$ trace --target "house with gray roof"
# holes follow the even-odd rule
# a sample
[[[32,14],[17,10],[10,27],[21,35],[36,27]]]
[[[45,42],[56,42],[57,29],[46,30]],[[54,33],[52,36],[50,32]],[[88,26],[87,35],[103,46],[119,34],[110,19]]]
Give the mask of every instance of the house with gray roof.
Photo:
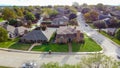
[[[22,42],[33,43],[38,42],[36,43],[44,42],[48,42],[48,39],[41,30],[34,30],[28,33],[22,37],[21,37],[20,41]]]
[[[119,20],[120,18],[120,11],[113,11],[112,10],[111,15],[117,17]]]
[[[23,36],[25,33],[25,32],[29,31],[29,29],[25,27],[21,26],[20,27],[16,27],[9,25],[5,24],[4,26],[3,24],[3,28],[5,28],[8,32],[9,39],[10,38],[14,38],[19,36]]]
[[[21,42],[29,43],[33,42],[31,43],[36,43],[49,42],[50,39],[53,34],[56,30],[53,28],[49,28],[44,31],[37,29],[38,30],[34,30],[26,34],[22,37],[20,39]]]
[[[60,17],[53,19],[52,23],[51,24],[51,25],[55,25],[59,26],[63,25],[64,26],[68,24],[69,18],[65,16],[61,16],[63,17]]]
[[[31,29],[21,26],[20,27],[16,27],[14,31],[14,32],[16,35],[17,36],[21,36],[25,34],[25,32],[31,31],[29,30]]]

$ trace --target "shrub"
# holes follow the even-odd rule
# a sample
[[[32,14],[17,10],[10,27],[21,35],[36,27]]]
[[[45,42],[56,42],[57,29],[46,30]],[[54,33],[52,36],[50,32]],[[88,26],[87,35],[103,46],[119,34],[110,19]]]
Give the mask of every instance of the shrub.
[[[115,36],[119,41],[120,39],[120,28],[119,28],[116,33]]]

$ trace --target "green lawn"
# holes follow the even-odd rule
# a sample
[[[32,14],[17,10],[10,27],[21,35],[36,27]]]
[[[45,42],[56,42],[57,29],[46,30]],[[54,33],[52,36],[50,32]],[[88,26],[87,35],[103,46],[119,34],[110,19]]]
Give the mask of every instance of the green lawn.
[[[120,45],[120,40],[116,39],[116,38],[109,35],[104,31],[100,31],[101,34],[107,37],[119,45]]]
[[[102,49],[97,43],[87,36],[85,38],[85,44],[81,44],[73,43],[73,47],[72,45],[73,49],[73,52],[93,52],[102,50]]]
[[[17,37],[16,39],[12,40],[9,40],[5,42],[0,42],[0,48],[7,48],[12,45],[18,41]]]
[[[3,18],[0,18],[0,22],[4,21]]]
[[[0,42],[0,48],[6,48],[13,49],[24,50],[28,50],[28,49],[31,45],[32,44],[28,44],[20,43],[18,42],[19,38],[15,38],[14,40],[10,40],[6,42]]]
[[[99,51],[103,49],[95,42],[90,38],[89,37],[85,35],[85,44],[84,45],[82,44],[76,43],[72,43],[72,46],[73,50],[72,48],[73,52],[94,52],[92,51],[96,52],[94,51]],[[45,52],[51,50],[54,52],[68,52],[68,45],[66,44],[59,44],[51,43],[47,43],[49,44],[44,44],[36,46],[31,50],[34,51],[38,51]]]
[[[9,47],[9,49],[13,49],[24,50],[28,50],[30,48],[31,44],[26,44],[17,42],[15,43]]]
[[[35,46],[32,50],[33,51],[39,51],[43,52],[51,50],[55,52],[67,52],[68,50],[68,46],[65,44],[61,44],[63,45],[53,43],[49,43],[47,44],[43,44],[39,46]]]

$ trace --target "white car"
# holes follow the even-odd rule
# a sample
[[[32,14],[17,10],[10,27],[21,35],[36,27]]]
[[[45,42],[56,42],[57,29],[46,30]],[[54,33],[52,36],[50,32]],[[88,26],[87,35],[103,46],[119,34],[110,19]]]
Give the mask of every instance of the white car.
[[[26,62],[28,63],[24,63],[22,66],[22,68],[37,68],[37,64],[34,62]]]

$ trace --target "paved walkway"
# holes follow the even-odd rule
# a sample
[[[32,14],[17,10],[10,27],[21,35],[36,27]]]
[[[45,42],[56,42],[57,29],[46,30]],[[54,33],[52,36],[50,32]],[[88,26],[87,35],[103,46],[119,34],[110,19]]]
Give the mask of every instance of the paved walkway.
[[[41,45],[41,43],[35,43],[33,44],[32,44],[30,48],[29,47],[28,51],[31,51],[34,46]]]
[[[68,46],[69,52],[72,52],[72,44],[70,43],[68,43]]]

